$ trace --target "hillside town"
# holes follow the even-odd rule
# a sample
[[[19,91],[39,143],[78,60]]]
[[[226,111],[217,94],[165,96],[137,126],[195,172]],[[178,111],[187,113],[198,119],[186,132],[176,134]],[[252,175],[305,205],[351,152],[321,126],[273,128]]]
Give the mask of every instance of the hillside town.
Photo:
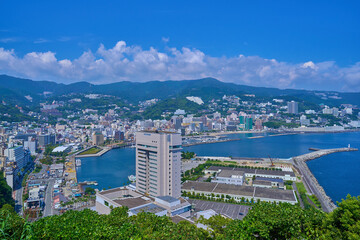
[[[114,148],[134,146],[137,132],[147,130],[167,131],[181,134],[183,146],[232,140],[225,136],[230,133],[253,132],[299,133],[314,132],[330,132],[353,131],[360,127],[359,107],[349,104],[342,104],[336,107],[332,107],[322,104],[310,106],[298,102],[275,98],[270,101],[262,102],[257,99],[254,94],[247,94],[240,97],[233,95],[211,100],[205,103],[200,97],[192,96],[185,98],[190,103],[195,104],[197,112],[180,109],[170,112],[163,108],[160,119],[134,119],[158,103],[160,99],[152,99],[145,101],[141,101],[136,105],[120,106],[113,104],[103,106],[94,104],[113,97],[99,94],[90,94],[61,101],[41,102],[39,112],[26,112],[30,116],[37,119],[33,121],[12,122],[2,121],[0,128],[0,165],[9,186],[14,190],[13,195],[16,200],[19,211],[25,211],[35,218],[59,213],[64,209],[77,209],[95,205],[94,191],[90,189],[86,192],[86,183],[79,184],[76,178],[76,166],[81,165],[81,161],[74,158],[78,154],[99,156],[109,150]],[[83,109],[80,105],[83,101],[90,101],[96,107]],[[260,184],[276,184],[263,179],[258,179],[253,183]]]

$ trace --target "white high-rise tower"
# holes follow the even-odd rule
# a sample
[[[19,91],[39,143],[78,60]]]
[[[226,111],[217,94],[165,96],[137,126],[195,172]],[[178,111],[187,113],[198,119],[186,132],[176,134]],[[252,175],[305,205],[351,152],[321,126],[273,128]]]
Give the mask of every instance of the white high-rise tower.
[[[177,133],[158,131],[145,131],[136,133],[136,190],[141,193],[147,194],[154,197],[157,196],[171,196],[177,198],[181,196],[181,158],[182,142],[181,135]]]

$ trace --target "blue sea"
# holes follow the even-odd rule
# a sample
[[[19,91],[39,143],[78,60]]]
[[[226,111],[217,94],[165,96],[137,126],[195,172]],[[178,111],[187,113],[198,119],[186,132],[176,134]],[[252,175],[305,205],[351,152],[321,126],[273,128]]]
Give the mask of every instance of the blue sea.
[[[308,153],[310,147],[319,148],[332,148],[347,147],[349,143],[353,147],[360,148],[360,132],[351,132],[347,133],[305,134],[275,136],[264,133],[256,134],[232,134],[227,136],[230,138],[238,138],[241,140],[227,142],[197,145],[188,147],[184,147],[184,151],[192,151],[201,156],[266,157],[270,156],[274,158],[290,158],[290,157]],[[337,153],[325,156],[315,160],[308,162],[308,166],[330,197],[335,201],[339,201],[348,194],[360,196],[360,151],[352,152]],[[82,166],[77,168],[78,180],[83,181],[87,180],[98,181],[98,189],[118,187],[124,185],[128,180],[128,176],[135,173],[135,148],[124,148],[112,150],[100,157],[86,158],[82,158]],[[248,138],[255,136],[264,136],[260,138]]]

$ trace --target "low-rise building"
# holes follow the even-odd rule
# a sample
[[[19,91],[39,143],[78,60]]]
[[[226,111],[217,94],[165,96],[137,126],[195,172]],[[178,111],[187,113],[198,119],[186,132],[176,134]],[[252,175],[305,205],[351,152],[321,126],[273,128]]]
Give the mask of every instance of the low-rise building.
[[[172,217],[178,215],[185,217],[190,215],[191,204],[182,198],[175,198],[170,196],[166,196],[150,197],[130,189],[126,187],[117,188],[103,191],[97,191],[96,196],[96,211],[101,214],[109,214],[112,208],[125,206],[129,208],[128,212],[129,216],[138,214],[140,212],[150,212],[156,215],[161,216],[167,216]]]
[[[244,168],[223,167],[219,166],[211,166],[207,169],[203,171],[206,171],[204,172],[209,174],[220,173],[220,172],[225,170],[234,172],[234,174],[239,171],[243,171],[245,176],[245,177],[249,178],[256,177],[273,178],[278,179],[282,179],[285,181],[296,181],[296,177],[294,172],[289,171],[273,170],[258,169]]]
[[[69,153],[71,151],[72,147],[71,145],[66,145],[62,146],[59,146],[55,148],[54,148],[52,152],[55,153]]]
[[[222,170],[219,172],[218,172],[216,176],[211,182],[223,183],[226,184],[243,185],[244,177],[244,172],[237,169],[235,170]]]
[[[256,177],[252,184],[252,186],[257,187],[274,188],[279,188],[284,189],[284,183],[283,179],[268,178],[260,177]]]
[[[183,184],[182,189],[183,192],[192,193],[197,194],[197,193],[217,199],[221,197],[221,195],[226,195],[238,202],[242,201],[243,198],[249,201],[255,201],[280,202],[286,202],[291,204],[295,204],[298,202],[293,190],[287,190],[267,188],[260,187],[246,186],[242,186],[230,184],[214,183],[210,182],[200,182],[188,181]]]
[[[50,167],[50,173],[51,175],[62,176],[64,171],[64,164],[60,163],[61,164],[52,164]]]

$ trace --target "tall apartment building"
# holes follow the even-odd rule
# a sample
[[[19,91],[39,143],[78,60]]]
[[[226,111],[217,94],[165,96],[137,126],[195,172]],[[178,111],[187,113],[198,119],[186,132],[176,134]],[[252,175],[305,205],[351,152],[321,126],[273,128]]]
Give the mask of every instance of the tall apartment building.
[[[36,155],[37,143],[36,139],[31,137],[30,137],[26,140],[28,141],[24,141],[24,149],[25,149],[29,150],[32,155]]]
[[[99,146],[97,145],[103,145],[104,143],[104,135],[100,132],[94,132],[92,136],[92,139],[93,145]]]
[[[181,196],[181,158],[182,142],[181,135],[177,133],[152,131],[145,131],[136,133],[136,190],[141,193],[149,195],[154,197],[159,196],[171,196],[177,198]]]
[[[38,139],[38,143],[40,147],[46,147],[48,145],[54,145],[56,141],[55,135],[53,134],[45,134],[37,136]]]
[[[298,114],[298,102],[292,101],[287,103],[288,109],[288,113],[293,114]]]
[[[26,165],[30,159],[30,152],[24,150],[23,146],[16,146],[10,145],[9,148],[4,151],[4,155],[8,158],[8,162],[16,163],[18,170],[26,166]]]

